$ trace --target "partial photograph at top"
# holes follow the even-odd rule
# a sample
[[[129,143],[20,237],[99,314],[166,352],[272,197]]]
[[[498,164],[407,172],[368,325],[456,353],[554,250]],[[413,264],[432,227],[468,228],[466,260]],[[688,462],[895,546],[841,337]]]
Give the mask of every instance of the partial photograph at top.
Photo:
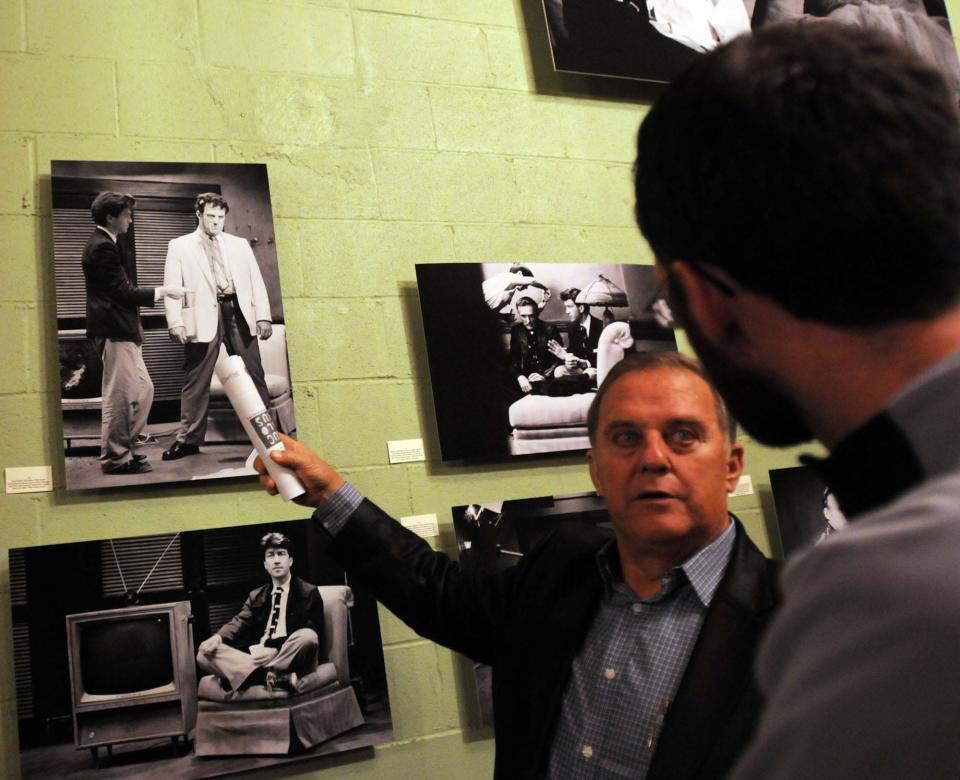
[[[724,42],[767,24],[786,22],[808,24],[826,21],[884,31],[898,38],[940,70],[960,94],[960,66],[943,0],[542,0],[555,70],[668,83],[700,54],[708,52]]]

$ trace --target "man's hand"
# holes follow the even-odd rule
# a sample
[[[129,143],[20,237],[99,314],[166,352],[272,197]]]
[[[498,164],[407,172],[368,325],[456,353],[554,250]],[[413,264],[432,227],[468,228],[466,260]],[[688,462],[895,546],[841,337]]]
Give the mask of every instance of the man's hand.
[[[286,450],[273,450],[269,454],[274,461],[293,470],[305,488],[307,493],[293,499],[297,503],[305,506],[316,507],[335,494],[345,481],[338,473],[305,445],[281,433],[280,438]],[[278,491],[275,481],[270,477],[259,454],[252,464],[260,475],[260,484],[271,495],[277,495]]]
[[[544,381],[545,377],[539,373],[535,372],[528,375],[528,379],[530,383],[539,382]]]
[[[174,299],[179,300],[185,297],[187,293],[192,293],[194,290],[180,286],[164,286],[157,288],[157,290],[161,297],[168,297]]]
[[[518,378],[518,383],[521,389],[525,393],[530,393],[532,390],[532,386],[529,380],[525,376],[521,375]]]
[[[547,346],[548,350],[554,355],[565,361],[570,359],[571,357],[566,349],[558,342],[554,339],[548,340]]]
[[[207,655],[214,653],[222,644],[222,637],[218,634],[215,633],[200,644],[198,649],[200,653]]]
[[[187,343],[186,328],[183,326],[178,326],[169,329],[169,334],[172,341],[182,344]]]
[[[260,340],[266,340],[270,338],[272,334],[272,322],[267,320],[260,320],[256,322],[257,334]]]

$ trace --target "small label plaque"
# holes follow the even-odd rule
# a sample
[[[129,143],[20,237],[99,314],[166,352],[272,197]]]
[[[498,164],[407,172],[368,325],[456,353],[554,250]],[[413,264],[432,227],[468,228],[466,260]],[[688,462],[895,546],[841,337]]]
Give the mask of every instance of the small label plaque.
[[[4,469],[5,474],[6,494],[41,492],[49,492],[53,490],[52,477],[52,468],[48,466],[40,466],[36,467],[13,467]]]

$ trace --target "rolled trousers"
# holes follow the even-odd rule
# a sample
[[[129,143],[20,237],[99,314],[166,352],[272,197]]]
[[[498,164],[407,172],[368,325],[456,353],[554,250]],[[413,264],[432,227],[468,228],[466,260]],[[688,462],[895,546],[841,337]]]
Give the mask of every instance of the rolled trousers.
[[[219,318],[217,336],[208,343],[188,342],[184,345],[184,384],[181,397],[181,422],[176,436],[177,440],[186,444],[199,446],[204,443],[209,403],[210,384],[219,354],[220,344],[223,343],[228,354],[240,356],[267,410],[270,411],[270,400],[260,354],[257,336],[252,335],[240,308],[235,299],[227,299],[219,302]]]
[[[264,655],[255,660],[252,655],[223,643],[212,653],[206,654],[198,652],[197,661],[200,668],[226,681],[232,690],[237,690],[260,667],[280,673],[294,672],[300,677],[315,671],[318,666],[318,634],[311,628],[301,628],[290,634],[279,649],[266,648]]]
[[[101,465],[105,467],[124,463],[133,453],[135,440],[145,427],[154,397],[154,386],[143,359],[141,346],[131,341],[121,341],[107,338],[97,341],[103,363],[102,386]]]

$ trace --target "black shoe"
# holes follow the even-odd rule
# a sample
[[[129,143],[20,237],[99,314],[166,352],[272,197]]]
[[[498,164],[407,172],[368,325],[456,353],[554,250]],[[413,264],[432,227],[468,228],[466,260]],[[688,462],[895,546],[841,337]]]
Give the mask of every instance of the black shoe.
[[[147,455],[140,453],[132,454],[131,461],[138,461],[143,463],[147,463]]]
[[[199,446],[195,445],[186,444],[180,441],[175,441],[170,447],[161,454],[164,461],[175,460],[187,456],[199,454]]]
[[[147,473],[152,471],[152,467],[145,459],[132,459],[121,464],[106,464],[102,466],[103,473],[110,475],[129,475]]]
[[[294,694],[298,693],[297,684],[298,680],[296,672],[286,673],[277,673],[273,671],[266,672],[265,684],[269,692],[279,689],[286,690],[289,694]]]

